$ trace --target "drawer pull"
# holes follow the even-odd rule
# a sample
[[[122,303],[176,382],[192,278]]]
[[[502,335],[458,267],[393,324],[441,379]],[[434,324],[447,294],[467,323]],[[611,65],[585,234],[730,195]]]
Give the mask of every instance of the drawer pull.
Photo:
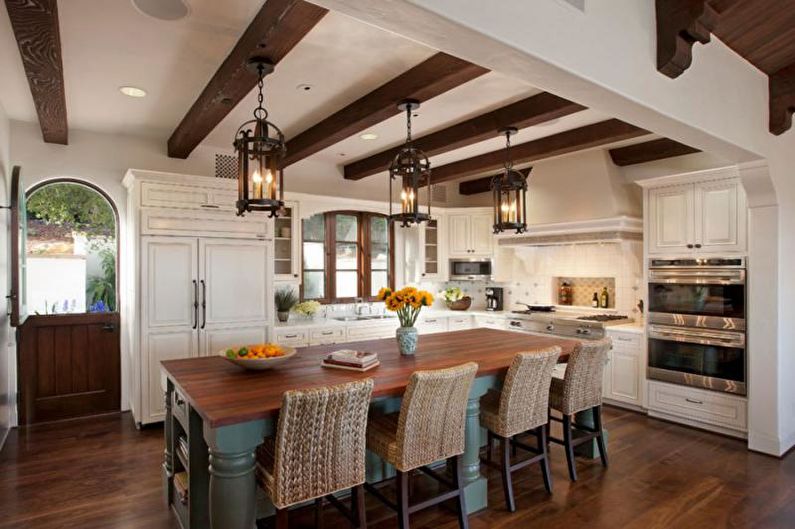
[[[616,338],[620,341],[630,342],[634,340],[633,339],[619,336],[619,337]]]
[[[221,206],[210,204],[202,204],[201,206],[202,208],[219,209],[220,207]]]
[[[289,335],[285,335],[285,338],[289,338],[288,339],[292,338],[296,338],[299,336],[296,334],[291,334]]]
[[[432,324],[433,323],[437,323],[437,320],[435,319],[426,319],[425,322],[426,323]]]
[[[334,334],[334,332],[332,331],[325,331],[320,333],[324,336],[329,336]]]
[[[177,394],[175,394],[175,402],[176,406],[181,407],[182,407],[185,405],[185,401]]]
[[[689,398],[685,398],[686,401],[692,403],[702,405],[705,403],[702,401],[697,400]]]

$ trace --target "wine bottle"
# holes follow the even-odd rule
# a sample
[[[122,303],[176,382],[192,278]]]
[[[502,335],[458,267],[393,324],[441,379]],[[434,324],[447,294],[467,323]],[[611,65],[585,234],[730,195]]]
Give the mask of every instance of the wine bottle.
[[[600,298],[600,304],[601,308],[608,308],[609,304],[609,294],[607,288],[608,287],[603,287],[603,289]]]

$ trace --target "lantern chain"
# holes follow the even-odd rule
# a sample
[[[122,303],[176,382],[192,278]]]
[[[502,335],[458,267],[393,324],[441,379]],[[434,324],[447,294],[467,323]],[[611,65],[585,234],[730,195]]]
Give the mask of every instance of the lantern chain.
[[[264,78],[265,74],[264,71],[265,67],[264,64],[257,64],[258,78],[258,107],[253,111],[254,117],[258,120],[266,120],[268,116],[268,112],[263,104],[264,100],[263,92],[264,86]]]
[[[511,156],[511,140],[510,138],[511,134],[510,130],[506,132],[506,159],[504,167],[505,167],[506,171],[510,171],[513,167],[513,164]]]

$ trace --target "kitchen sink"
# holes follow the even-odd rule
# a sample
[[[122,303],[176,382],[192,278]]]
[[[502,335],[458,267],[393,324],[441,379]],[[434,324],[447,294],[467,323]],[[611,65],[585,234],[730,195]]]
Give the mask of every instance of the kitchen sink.
[[[337,317],[331,318],[338,321],[343,321],[347,322],[354,321],[383,320],[396,318],[394,316],[382,315],[369,315],[365,316],[351,316]]]

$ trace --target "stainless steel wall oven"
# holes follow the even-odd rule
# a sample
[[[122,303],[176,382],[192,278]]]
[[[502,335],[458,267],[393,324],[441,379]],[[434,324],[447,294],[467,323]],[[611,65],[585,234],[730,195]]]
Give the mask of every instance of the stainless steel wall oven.
[[[648,378],[738,394],[746,394],[746,308],[745,259],[737,258],[676,259],[651,259],[649,270],[649,317]]]

